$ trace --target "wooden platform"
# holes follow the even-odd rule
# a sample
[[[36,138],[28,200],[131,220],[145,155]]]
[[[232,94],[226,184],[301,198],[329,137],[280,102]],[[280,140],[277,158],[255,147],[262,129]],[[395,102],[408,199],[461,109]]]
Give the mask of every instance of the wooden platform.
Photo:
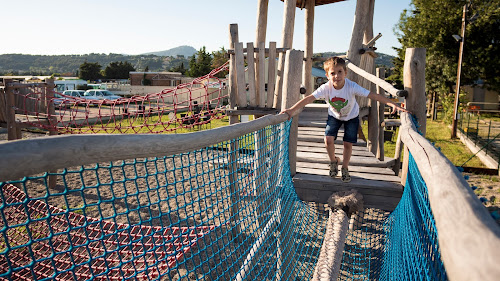
[[[329,178],[329,161],[324,144],[324,132],[327,116],[327,109],[326,104],[309,104],[299,116],[299,127],[297,151],[297,173],[293,179],[296,192],[302,200],[326,203],[330,195],[335,191],[346,190],[354,188],[363,194],[365,206],[387,210],[393,210],[400,200],[402,193],[402,188],[399,177],[394,175],[393,169],[387,168],[392,164],[391,160],[383,162],[378,160],[366,147],[366,141],[360,140],[353,146],[353,152],[349,166],[350,175],[353,180],[349,183],[345,183],[340,180],[340,172],[337,178]],[[344,132],[340,132],[336,142],[336,155],[342,160],[343,145],[342,138]]]

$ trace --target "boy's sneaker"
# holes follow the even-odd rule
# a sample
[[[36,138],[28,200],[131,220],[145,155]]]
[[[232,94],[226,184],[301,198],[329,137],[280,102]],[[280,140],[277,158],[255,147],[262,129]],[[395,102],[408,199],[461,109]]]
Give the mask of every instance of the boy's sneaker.
[[[333,178],[337,177],[338,171],[339,158],[336,158],[336,162],[331,162],[329,166],[330,167],[329,172],[329,176]]]
[[[341,169],[342,174],[341,179],[342,181],[347,183],[351,181],[351,177],[350,177],[348,169],[344,168]]]

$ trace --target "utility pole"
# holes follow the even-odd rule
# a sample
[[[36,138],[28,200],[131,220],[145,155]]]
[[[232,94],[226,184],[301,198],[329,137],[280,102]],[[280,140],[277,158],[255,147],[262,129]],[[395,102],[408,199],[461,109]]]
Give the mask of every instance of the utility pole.
[[[459,52],[459,57],[457,75],[456,90],[454,106],[454,112],[452,126],[452,132],[451,137],[452,139],[457,137],[457,130],[458,110],[459,104],[460,84],[461,74],[464,43],[465,36],[466,20],[467,4],[465,4],[463,8],[463,12],[461,32],[461,36]]]

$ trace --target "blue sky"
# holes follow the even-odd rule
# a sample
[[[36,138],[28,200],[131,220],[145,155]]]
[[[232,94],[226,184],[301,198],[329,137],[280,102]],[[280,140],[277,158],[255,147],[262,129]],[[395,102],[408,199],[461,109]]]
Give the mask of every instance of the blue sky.
[[[183,45],[190,45],[199,50],[204,45],[210,52],[218,50],[223,46],[227,49],[229,24],[237,23],[239,27],[239,39],[243,42],[253,42],[255,38],[258,0],[218,0],[214,1],[196,0],[152,0],[148,1],[114,0],[49,0],[45,1],[31,0],[2,2],[2,26],[6,27],[0,47],[0,54],[15,53],[52,55],[59,54],[113,53],[136,54],[164,50]],[[344,52],[348,49],[353,23],[356,0],[315,7],[314,52],[324,52],[329,51]],[[380,52],[395,56],[392,46],[400,46],[393,31],[402,11],[410,7],[411,0],[375,0],[374,34],[382,33],[382,37],[377,42],[376,46]],[[269,0],[267,41],[274,41],[280,46],[284,4],[279,0]],[[304,50],[304,10],[297,9],[293,48]]]

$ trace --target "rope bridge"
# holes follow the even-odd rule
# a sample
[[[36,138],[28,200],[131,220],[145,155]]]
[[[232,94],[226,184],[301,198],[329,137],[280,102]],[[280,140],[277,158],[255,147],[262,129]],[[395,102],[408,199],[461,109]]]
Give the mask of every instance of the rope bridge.
[[[103,279],[160,280],[186,277],[228,280],[234,278],[266,280],[275,278],[276,274],[291,274],[302,279],[308,279],[322,241],[325,222],[324,211],[320,211],[299,200],[294,192],[287,161],[288,133],[290,123],[265,126],[260,133],[265,139],[258,140],[263,146],[259,152],[265,159],[263,167],[256,167],[254,132],[227,141],[223,141],[204,148],[168,156],[145,157],[87,164],[54,169],[49,173],[35,173],[29,177],[2,183],[0,201],[1,227],[0,278],[19,280],[62,280]],[[84,138],[96,136],[53,136],[46,140],[63,139],[69,147],[73,140],[81,145]],[[57,186],[48,188],[49,175],[57,175]],[[238,150],[230,150],[237,143]],[[178,134],[173,137],[193,134]]]
[[[81,280],[85,279],[110,280],[179,280],[183,278],[217,280],[310,280],[313,276],[314,268],[323,262],[319,260],[326,233],[331,233],[327,206],[302,202],[295,193],[288,166],[288,139],[291,122],[283,115],[269,115],[253,121],[195,133],[168,135],[88,135],[56,136],[40,139],[6,142],[1,144],[0,175],[0,279],[19,280]],[[447,280],[447,274],[441,256],[436,226],[430,209],[426,185],[415,161],[411,157],[409,174],[403,197],[397,208],[391,213],[376,209],[366,209],[353,216],[346,236],[338,275],[340,280]],[[56,175],[58,184],[52,188],[48,186],[48,177]],[[34,159],[37,151],[45,155]],[[80,150],[83,145],[91,149]]]
[[[342,280],[418,280],[475,279],[488,280],[498,275],[498,267],[491,260],[499,246],[500,231],[489,223],[491,218],[481,205],[462,198],[476,197],[456,172],[416,130],[406,114],[402,116],[401,138],[411,153],[404,193],[399,205],[392,213],[376,209],[361,210],[352,215],[341,209],[301,201],[296,195],[290,173],[288,154],[290,123],[284,115],[265,116],[253,121],[189,134],[164,135],[160,133],[201,125],[224,116],[224,80],[216,78],[216,74],[227,69],[226,64],[208,75],[168,91],[112,102],[69,98],[57,99],[30,86],[31,92],[23,94],[20,86],[15,110],[18,116],[24,115],[23,124],[55,132],[77,134],[0,143],[0,280],[80,280],[84,279],[167,280],[197,279],[220,280],[302,280],[331,278],[330,269],[323,270],[332,260],[329,254],[337,255],[335,276]],[[342,247],[327,251],[331,236],[335,234]],[[85,133],[133,133],[118,135]]]

